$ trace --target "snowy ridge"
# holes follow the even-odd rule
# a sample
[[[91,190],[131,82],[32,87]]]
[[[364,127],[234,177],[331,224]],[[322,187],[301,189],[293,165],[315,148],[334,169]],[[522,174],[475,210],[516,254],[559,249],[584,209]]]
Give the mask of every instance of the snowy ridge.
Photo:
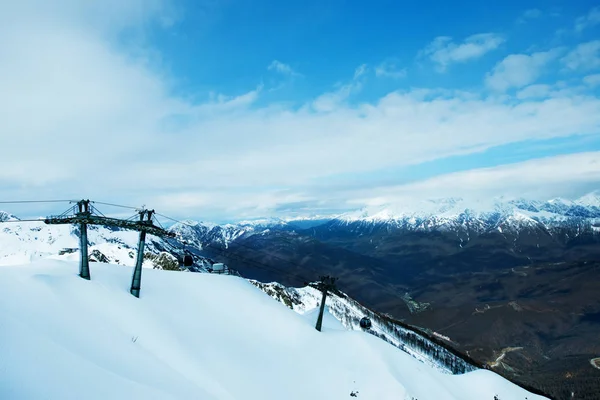
[[[585,207],[593,207],[600,208],[600,190],[599,190],[592,192],[585,195],[574,201],[575,204]]]
[[[125,283],[130,279],[131,268],[98,263],[91,281],[77,277],[77,263],[47,260],[28,265],[0,268],[0,321],[2,329],[0,368],[3,372],[0,387],[0,398],[12,399],[39,398],[54,400],[73,398],[90,400],[103,399],[215,399],[232,400],[285,399],[294,400],[317,399],[346,400],[353,394],[360,399],[399,400],[464,400],[499,399],[540,400],[544,397],[532,394],[490,371],[478,370],[458,376],[440,373],[381,340],[362,332],[327,329],[317,333],[310,321],[275,301],[241,278],[208,274],[185,274],[167,271],[149,270],[144,272],[141,298],[130,296]]]
[[[372,321],[370,333],[393,345],[432,368],[444,373],[458,374],[476,370],[477,368],[421,335],[385,320],[347,296],[338,296],[330,294],[327,299],[326,306],[329,311],[346,329],[360,331],[360,319],[366,316]],[[250,282],[272,297],[300,314],[305,314],[318,308],[322,297],[322,293],[313,287],[293,288],[287,287],[275,282],[267,284],[251,280]]]
[[[410,231],[443,231],[465,234],[473,233],[480,234],[493,231],[504,233],[511,232],[517,234],[523,230],[543,230],[552,235],[564,228],[577,227],[577,232],[594,231],[591,227],[600,220],[600,195],[596,191],[574,201],[559,199],[555,199],[543,202],[520,199],[510,200],[496,199],[490,202],[472,202],[457,198],[431,200],[415,204],[371,207],[338,216],[330,222],[330,226],[358,231],[375,227],[385,227]]]
[[[506,200],[500,198],[485,202],[479,201],[470,201],[459,198],[429,200],[416,203],[385,205],[364,208],[358,211],[339,215],[335,219],[344,222],[354,222],[358,221],[371,222],[386,222],[395,221],[415,224],[419,221],[432,221],[434,226],[441,226],[466,217],[481,219],[489,219],[493,216],[500,216],[506,218],[512,217],[517,220],[533,219],[537,221],[548,222],[555,219],[562,220],[567,217],[600,218],[600,196],[597,191],[574,201],[559,199],[553,199],[545,202],[522,199]]]
[[[446,198],[416,202],[389,204],[368,207],[339,215],[302,217],[267,218],[222,225],[188,221],[183,224],[175,224],[170,228],[181,240],[185,240],[199,247],[203,245],[217,245],[222,248],[227,248],[235,240],[257,234],[263,234],[270,230],[279,230],[294,231],[325,224],[335,228],[346,229],[357,232],[374,228],[399,229],[409,231],[437,231],[456,232],[465,240],[471,233],[480,234],[494,231],[517,234],[526,229],[544,230],[552,235],[561,229],[575,227],[579,230],[588,226],[590,231],[597,232],[597,228],[590,227],[600,225],[600,191],[595,191],[575,200],[569,200],[558,198],[546,201],[498,198],[487,201],[472,201],[460,198]],[[313,220],[313,225],[302,225]]]
[[[359,213],[358,219],[365,218],[378,219],[374,217],[378,214],[381,219],[400,219],[409,216],[427,216],[436,215],[440,217],[452,217],[466,212],[476,215],[497,212],[503,214],[510,213],[516,210],[525,210],[533,212],[547,211],[553,214],[570,216],[577,215],[577,211],[584,209],[592,214],[600,212],[600,191],[594,191],[574,200],[556,198],[545,201],[530,200],[522,198],[508,199],[501,197],[485,200],[472,200],[461,198],[449,198],[431,199],[417,202],[390,204],[364,208]],[[341,215],[340,219],[356,220],[357,216],[350,213]]]
[[[210,229],[214,228],[216,226],[213,224],[207,224],[200,222],[190,220],[186,220],[175,224],[168,228],[169,231],[176,234],[176,237],[180,240],[184,241],[189,244],[202,249],[202,241],[198,238],[204,237]]]
[[[19,220],[17,217],[4,211],[0,211],[0,222],[11,221]]]
[[[62,260],[79,260],[79,232],[78,227],[70,225],[48,225],[41,222],[25,222],[0,223],[0,266],[24,264],[47,258]],[[98,261],[109,262],[126,266],[135,266],[139,232],[107,228],[102,226],[90,225],[88,229],[88,249],[91,261]],[[175,254],[179,253],[180,249],[163,240],[152,235],[147,235],[145,253],[158,255],[164,252]],[[162,268],[147,257],[142,265],[147,268]],[[9,216],[14,220],[18,220],[15,216]]]
[[[192,223],[184,222],[174,224],[168,230],[176,234],[177,239],[193,245],[201,249],[207,245],[218,246],[224,248],[228,248],[231,243],[239,238],[263,232],[276,227],[283,228],[287,226],[284,221],[276,219],[264,219],[253,221],[244,221],[237,224],[228,224],[222,225],[208,224],[196,222]]]
[[[226,226],[239,226],[260,227],[270,227],[279,225],[283,225],[287,222],[285,220],[278,218],[259,218],[261,219],[246,220],[240,221],[234,224],[229,224]]]

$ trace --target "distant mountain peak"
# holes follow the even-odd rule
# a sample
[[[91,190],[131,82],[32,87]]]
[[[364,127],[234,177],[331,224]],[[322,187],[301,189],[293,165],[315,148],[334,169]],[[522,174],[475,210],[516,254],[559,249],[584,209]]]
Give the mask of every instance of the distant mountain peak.
[[[270,217],[266,218],[262,218],[246,220],[239,221],[238,223],[233,225],[250,226],[271,226],[284,224],[287,222],[282,219],[275,217]]]
[[[561,198],[555,198],[547,201],[531,200],[523,198],[510,199],[503,197],[499,197],[488,200],[475,200],[456,197],[432,199],[418,201],[386,204],[375,206],[370,206],[354,211],[342,214],[334,219],[346,222],[362,221],[367,222],[381,222],[416,219],[437,218],[455,218],[462,215],[475,216],[483,216],[491,214],[498,214],[520,220],[531,219],[536,216],[544,218],[567,216],[577,216],[573,208],[578,206],[591,209],[588,216],[597,212],[600,207],[600,190],[588,194],[574,201]]]
[[[11,221],[15,221],[20,220],[19,218],[7,212],[3,211],[0,210],[0,222]]]
[[[357,210],[330,216],[312,216],[274,217],[250,219],[228,224],[218,224],[186,220],[171,226],[169,230],[176,233],[179,238],[200,247],[210,242],[226,249],[234,241],[269,232],[285,231],[290,232],[311,229],[320,225],[331,224],[343,226],[359,224],[369,228],[375,225],[383,227],[405,229],[411,231],[444,231],[471,232],[476,231],[480,233],[493,231],[508,232],[518,232],[523,229],[550,230],[561,226],[573,219],[591,219],[600,218],[600,190],[588,194],[576,200],[570,200],[558,197],[550,200],[534,200],[521,197],[512,198],[505,196],[482,200],[459,197],[434,198],[420,201],[408,200],[394,203],[370,205]]]
[[[596,191],[591,192],[581,197],[574,201],[577,205],[579,205],[587,207],[596,207],[600,208],[600,190],[596,190]]]

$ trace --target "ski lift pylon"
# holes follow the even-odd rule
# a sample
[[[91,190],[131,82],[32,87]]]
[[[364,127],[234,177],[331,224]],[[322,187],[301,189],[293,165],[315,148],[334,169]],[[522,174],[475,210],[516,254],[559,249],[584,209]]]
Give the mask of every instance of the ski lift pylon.
[[[183,264],[185,267],[189,267],[193,265],[193,258],[191,255],[187,254],[185,254],[183,258]]]

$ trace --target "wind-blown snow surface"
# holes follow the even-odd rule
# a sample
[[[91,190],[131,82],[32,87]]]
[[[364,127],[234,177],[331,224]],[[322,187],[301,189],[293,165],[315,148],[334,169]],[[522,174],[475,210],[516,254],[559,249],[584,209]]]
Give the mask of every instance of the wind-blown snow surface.
[[[12,222],[10,223],[0,224],[0,266],[24,264],[46,258],[55,258],[67,260],[78,260],[80,256],[79,251],[79,232],[77,227],[73,225],[47,225],[42,222]],[[135,265],[139,233],[134,231],[120,230],[114,230],[101,226],[89,225],[88,230],[89,253],[98,250],[112,262],[123,265],[131,266]],[[152,235],[148,235],[145,251],[158,254],[157,243],[164,247],[164,242]],[[66,248],[76,249],[75,253],[59,255],[59,252]],[[144,266],[150,268],[154,267],[151,262],[145,261]],[[11,216],[13,221],[17,221],[16,217]]]
[[[394,326],[386,322],[379,316],[344,294],[340,296],[330,293],[327,298],[326,305],[330,315],[336,319],[337,325],[341,325],[345,329],[362,331],[359,320],[363,317],[367,317],[371,320],[372,326],[369,332],[397,347],[418,360],[433,368],[445,373],[461,373],[475,370],[476,368],[421,335],[414,335],[414,332],[399,326]],[[273,298],[289,307],[301,315],[311,315],[318,310],[322,296],[320,291],[310,286],[299,288],[286,287],[276,282],[264,283],[252,280],[251,283]],[[426,352],[421,345],[425,343],[436,350],[436,355]],[[411,335],[420,341],[412,343],[406,338]]]
[[[351,392],[358,392],[358,399],[492,399],[496,394],[502,399],[540,399],[490,371],[481,370],[457,376],[439,373],[385,342],[362,332],[326,329],[321,334],[313,328],[314,321],[298,314],[277,302],[241,278],[207,274],[185,274],[167,271],[144,270],[141,297],[137,299],[128,293],[131,268],[97,263],[91,282],[78,278],[76,263],[54,260],[46,260],[26,265],[0,268],[0,398],[19,399],[349,399]]]

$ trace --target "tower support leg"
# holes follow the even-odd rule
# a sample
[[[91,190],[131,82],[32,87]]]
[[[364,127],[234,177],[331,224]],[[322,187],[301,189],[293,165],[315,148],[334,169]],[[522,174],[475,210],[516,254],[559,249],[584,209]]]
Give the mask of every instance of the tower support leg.
[[[130,293],[134,296],[139,298],[141,286],[142,265],[143,263],[145,243],[146,232],[141,229],[140,234],[136,264],[133,273],[131,286]]]
[[[326,300],[327,294],[327,290],[323,290],[323,294],[318,317],[316,325],[316,330],[321,331],[324,311]]]
[[[81,254],[80,261],[80,269],[79,274],[81,278],[85,279],[90,280],[90,274],[88,252],[87,225],[87,224],[81,222],[80,227],[80,250]]]

